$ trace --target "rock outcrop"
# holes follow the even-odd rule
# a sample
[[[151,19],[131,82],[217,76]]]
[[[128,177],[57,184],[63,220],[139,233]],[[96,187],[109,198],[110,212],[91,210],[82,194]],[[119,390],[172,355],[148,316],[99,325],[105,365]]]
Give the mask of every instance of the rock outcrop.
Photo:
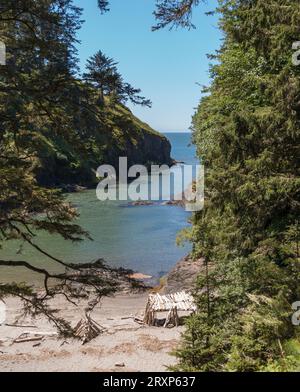
[[[86,142],[89,147],[87,152],[85,147],[82,152],[80,148],[76,148],[62,137],[54,140],[49,140],[43,139],[43,148],[37,158],[39,162],[36,166],[36,176],[38,181],[41,185],[63,187],[63,184],[70,184],[73,186],[94,187],[98,182],[95,174],[98,167],[103,164],[108,164],[113,166],[118,173],[119,165],[119,157],[127,157],[128,161],[128,167],[137,164],[141,164],[149,167],[153,164],[160,165],[164,164],[171,165],[175,163],[171,158],[171,145],[169,141],[165,136],[154,130],[147,124],[138,119],[130,110],[119,103],[113,110],[113,116],[110,112],[112,109],[107,108],[107,116],[112,118],[108,126],[100,123],[91,124],[91,128],[88,130],[92,137],[86,141],[82,139],[82,145],[85,146]]]
[[[129,109],[122,107],[119,109],[124,112],[117,124],[120,131],[117,131],[112,134],[111,147],[106,154],[106,161],[115,167],[118,168],[118,161],[119,157],[127,157],[129,166],[137,164],[141,164],[149,167],[152,164],[162,165],[163,164],[172,165],[176,163],[171,157],[171,145],[168,139],[160,133],[154,130],[147,124],[138,119]],[[127,117],[128,121],[124,124],[124,117]]]
[[[179,261],[166,277],[166,281],[161,292],[164,294],[170,294],[182,291],[191,291],[195,286],[197,278],[199,274],[204,273],[205,269],[204,259],[192,260],[189,255]]]

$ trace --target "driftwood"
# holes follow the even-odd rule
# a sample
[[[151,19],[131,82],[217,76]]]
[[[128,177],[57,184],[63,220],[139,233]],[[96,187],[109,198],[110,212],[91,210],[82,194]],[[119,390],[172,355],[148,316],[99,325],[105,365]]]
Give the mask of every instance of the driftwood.
[[[168,312],[164,325],[165,328],[170,325],[177,326],[179,325],[179,320],[178,311],[183,311],[196,312],[196,306],[192,296],[184,291],[173,294],[167,295],[154,294],[150,294],[148,300],[146,307],[144,319],[144,323],[150,326],[154,326],[156,322],[156,312]]]
[[[124,368],[126,366],[125,363],[117,363],[116,362],[115,367]]]
[[[38,332],[32,331],[25,331],[24,334],[32,335],[36,336],[40,336],[44,337],[49,336],[47,337],[54,336],[58,336],[58,333],[56,332],[48,332],[42,331]]]
[[[9,327],[20,328],[37,328],[37,326],[31,325],[25,325],[11,324],[7,324],[6,322],[5,326]]]
[[[19,343],[32,342],[39,341],[43,340],[46,336],[56,336],[58,335],[57,332],[41,332],[27,331],[23,333],[17,338],[13,341],[13,345],[15,343]]]
[[[164,327],[165,328],[169,325],[171,324],[177,327],[179,326],[179,318],[177,310],[177,307],[175,307],[171,309],[168,314],[165,322]]]
[[[76,327],[75,326],[74,332],[75,336],[79,338],[83,341],[83,345],[89,342],[99,336],[104,330],[104,328],[102,327],[93,320],[92,319],[87,313],[84,318],[80,320]]]
[[[30,342],[41,341],[43,338],[43,336],[37,336],[39,337],[34,337],[20,338],[20,337],[14,340],[13,343],[21,343]]]
[[[144,324],[144,321],[141,319],[136,317],[132,320],[135,320],[133,321],[139,324],[142,325]]]

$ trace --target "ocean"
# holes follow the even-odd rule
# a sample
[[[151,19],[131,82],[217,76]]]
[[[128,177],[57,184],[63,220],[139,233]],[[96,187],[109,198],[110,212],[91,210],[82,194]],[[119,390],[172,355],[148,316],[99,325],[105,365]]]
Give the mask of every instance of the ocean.
[[[40,247],[52,255],[69,263],[77,263],[90,262],[102,258],[111,266],[128,268],[158,278],[163,275],[173,267],[179,259],[188,254],[191,249],[190,243],[180,247],[176,246],[176,238],[179,231],[187,227],[190,214],[181,207],[156,204],[149,206],[129,206],[127,202],[110,201],[102,202],[97,199],[95,190],[88,190],[81,193],[68,194],[68,200],[75,205],[80,214],[77,223],[91,234],[93,241],[87,240],[76,244],[66,241],[59,237],[43,232],[36,238]],[[43,266],[54,271],[56,264],[25,244],[20,250],[20,243],[9,241],[0,250],[1,258],[13,260],[28,260],[36,265]],[[191,145],[191,135],[187,133],[174,133],[166,134],[172,145],[172,156],[175,160],[189,164],[197,164],[195,147]],[[1,280],[33,281],[38,278],[25,270],[16,270],[16,268],[8,268],[1,271]]]

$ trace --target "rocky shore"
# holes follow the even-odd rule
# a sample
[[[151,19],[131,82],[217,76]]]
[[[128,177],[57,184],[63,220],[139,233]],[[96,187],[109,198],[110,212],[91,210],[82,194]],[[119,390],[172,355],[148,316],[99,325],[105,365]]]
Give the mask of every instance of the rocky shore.
[[[161,292],[164,294],[170,294],[181,291],[191,291],[195,286],[198,275],[204,272],[205,268],[204,259],[192,260],[190,256],[186,256],[177,263],[170,272],[166,275],[164,283]]]

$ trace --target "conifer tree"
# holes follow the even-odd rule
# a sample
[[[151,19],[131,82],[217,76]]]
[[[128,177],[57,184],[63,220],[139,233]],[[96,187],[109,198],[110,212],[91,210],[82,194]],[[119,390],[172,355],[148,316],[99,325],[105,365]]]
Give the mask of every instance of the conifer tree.
[[[99,90],[101,104],[105,103],[104,97],[107,96],[114,99],[115,102],[123,103],[125,104],[128,100],[135,104],[151,107],[151,101],[139,95],[141,90],[133,87],[128,83],[124,82],[122,77],[117,68],[117,64],[113,59],[108,57],[100,51],[99,51],[89,59],[88,59],[86,67],[87,72],[83,76],[86,81],[90,83]]]
[[[299,237],[300,189],[299,169],[300,165],[300,132],[299,113],[300,69],[293,64],[293,42],[300,40],[300,19],[299,4],[296,0],[271,1],[253,0],[220,0],[218,10],[220,14],[220,25],[225,37],[221,49],[211,57],[215,64],[211,66],[212,85],[204,90],[204,96],[193,119],[193,136],[199,155],[206,167],[206,209],[202,212],[195,214],[193,227],[189,236],[193,241],[195,257],[204,256],[209,266],[208,276],[200,276],[195,294],[199,312],[190,318],[182,347],[178,352],[180,370],[222,371],[299,370],[299,358],[291,354],[290,345],[299,335],[299,331],[291,324],[292,304],[300,298],[299,285],[300,273],[298,241]],[[191,7],[186,7],[186,13],[173,14],[173,21],[164,7],[170,5],[172,10],[181,9],[184,1],[161,1],[158,28],[171,24],[180,25],[185,20],[191,23]],[[191,1],[190,6],[197,5]]]
[[[70,325],[56,315],[55,310],[48,307],[47,300],[61,293],[71,302],[78,297],[74,286],[81,287],[86,292],[87,287],[98,298],[115,290],[115,283],[109,281],[91,271],[92,265],[73,266],[54,256],[46,249],[42,249],[38,244],[39,232],[44,231],[61,236],[67,240],[77,242],[90,236],[73,221],[78,215],[76,209],[66,202],[60,191],[43,187],[38,180],[39,170],[50,148],[67,140],[75,149],[83,144],[84,134],[78,127],[78,119],[83,120],[85,109],[83,109],[87,92],[75,78],[77,72],[76,33],[81,24],[81,10],[73,5],[72,0],[0,0],[0,39],[5,42],[7,50],[7,64],[0,69],[0,200],[0,250],[3,243],[15,239],[26,243],[48,258],[54,265],[52,272],[20,257],[19,261],[3,259],[0,255],[0,268],[12,267],[25,269],[41,276],[44,283],[44,294],[39,294],[32,285],[10,283],[0,284],[0,299],[11,294],[24,300],[24,309],[34,314],[44,313],[63,333],[72,333]]]

